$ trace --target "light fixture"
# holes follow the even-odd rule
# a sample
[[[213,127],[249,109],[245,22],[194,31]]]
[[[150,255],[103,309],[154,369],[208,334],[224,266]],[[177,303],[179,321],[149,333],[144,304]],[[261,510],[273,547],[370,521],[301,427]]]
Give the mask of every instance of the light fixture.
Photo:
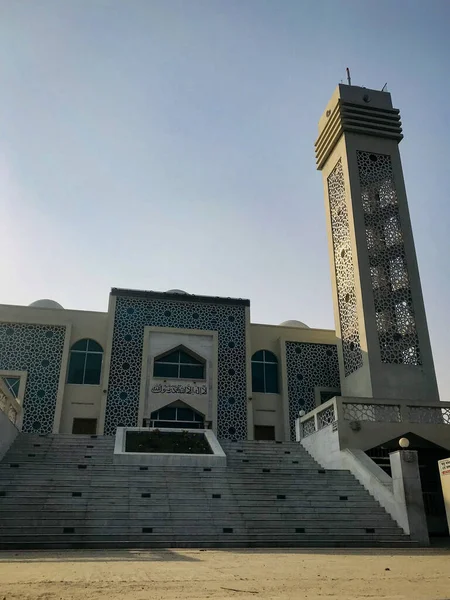
[[[402,449],[406,449],[409,447],[410,443],[408,439],[404,437],[399,439],[399,445]]]

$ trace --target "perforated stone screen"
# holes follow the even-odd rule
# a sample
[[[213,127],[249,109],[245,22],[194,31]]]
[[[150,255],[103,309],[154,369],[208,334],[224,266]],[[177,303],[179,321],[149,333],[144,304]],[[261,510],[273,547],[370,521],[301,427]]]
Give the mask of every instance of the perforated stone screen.
[[[142,362],[144,326],[151,326],[203,330],[214,330],[218,332],[218,437],[224,439],[247,439],[247,418],[245,318],[245,306],[240,305],[144,298],[118,295],[116,299],[116,307],[105,422],[105,434],[114,435],[117,426],[137,426]]]
[[[328,177],[328,192],[331,221],[334,261],[339,315],[345,376],[349,375],[361,367],[363,363],[359,332],[354,274],[354,268],[351,244],[348,213],[346,202],[344,178],[341,161],[340,159]]]
[[[286,342],[286,354],[288,389],[289,407],[289,415],[291,439],[295,441],[295,422],[300,410],[304,410],[306,413],[316,408],[315,399],[315,387],[322,387],[339,388],[340,384],[337,347],[331,344],[320,344],[296,342]]]
[[[22,431],[29,433],[34,432],[45,434],[52,431],[58,388],[65,334],[66,327],[62,326],[23,324],[13,323],[0,323],[0,370],[27,371],[27,380],[23,406],[24,414]]]
[[[415,321],[415,317],[402,229],[398,206],[398,202],[390,156],[360,151],[356,151],[361,189],[361,198],[364,214],[369,261],[376,315],[376,321],[381,358],[382,362],[400,364],[421,365],[421,357]]]

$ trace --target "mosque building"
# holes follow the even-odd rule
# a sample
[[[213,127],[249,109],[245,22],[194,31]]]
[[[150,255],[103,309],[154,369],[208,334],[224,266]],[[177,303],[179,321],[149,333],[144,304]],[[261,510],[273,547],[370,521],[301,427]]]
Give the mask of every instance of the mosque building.
[[[27,444],[44,436],[50,453],[52,441],[79,453],[83,463],[71,466],[97,478],[109,459],[110,477],[118,477],[111,461],[115,435],[114,460],[118,459],[117,440],[127,428],[202,430],[204,438],[212,437],[223,449],[222,458],[229,461],[227,470],[212,472],[209,464],[195,473],[197,487],[206,486],[203,471],[211,472],[225,491],[236,485],[236,522],[231,526],[225,505],[219,534],[247,531],[243,545],[273,543],[275,529],[265,530],[295,484],[298,504],[286,505],[286,515],[279,527],[278,543],[298,544],[296,536],[306,532],[316,544],[370,543],[399,541],[370,521],[372,511],[382,507],[403,534],[426,546],[429,532],[449,535],[437,464],[450,453],[450,402],[440,402],[399,151],[403,136],[399,110],[393,107],[389,92],[339,84],[320,118],[315,151],[318,171],[322,171],[334,310],[335,330],[315,329],[296,319],[273,325],[252,323],[249,299],[196,295],[193,290],[152,291],[111,288],[107,312],[71,310],[52,300],[39,300],[28,306],[0,305],[0,460],[11,447],[0,469],[8,482],[12,476],[9,467],[28,466],[38,487],[40,472],[31,460],[45,462],[47,454],[30,453]],[[328,471],[336,470],[346,486],[349,471],[371,495],[354,515],[353,488],[344,496],[334,493]],[[312,501],[302,499],[316,483],[322,491],[314,500],[318,507],[326,496],[331,502],[323,509],[324,526],[316,525],[313,514],[302,520]],[[81,442],[86,436],[96,438],[103,466],[89,472]],[[44,535],[74,534],[79,526],[65,518]],[[246,525],[239,521],[246,510],[248,489],[259,484]],[[98,539],[88,527],[79,540],[103,544],[104,527],[98,524]],[[178,494],[185,474],[180,471],[163,482]],[[265,474],[283,491],[267,500]],[[255,526],[254,514],[262,500],[272,503]],[[156,534],[158,527],[138,522],[136,534]],[[131,503],[131,475],[121,483],[124,498]],[[160,544],[168,543],[173,522],[162,528]],[[141,494],[141,480],[136,480],[136,498],[150,498],[150,491]],[[201,535],[202,510],[190,534]],[[356,522],[363,518],[365,526],[347,524],[341,508]],[[398,453],[399,442],[411,445],[410,454]],[[138,519],[141,508],[137,505],[127,513]],[[11,545],[22,534],[10,529]],[[177,535],[183,536],[187,523],[180,523]],[[252,538],[256,530],[258,526],[266,537]],[[152,473],[162,477],[164,472],[157,465]],[[64,450],[61,460],[69,461],[69,452]],[[107,522],[115,528],[115,515]],[[282,537],[288,525],[290,538]],[[324,483],[314,481],[320,473]],[[77,519],[89,519],[83,512]]]
[[[161,292],[112,288],[107,312],[68,310],[52,300],[39,300],[26,307],[0,305],[0,375],[23,409],[21,431],[37,433],[83,433],[114,434],[118,426],[141,426],[210,427],[220,439],[295,440],[295,421],[301,411],[307,413],[332,397],[401,398],[433,403],[439,400],[398,147],[402,134],[399,110],[393,109],[390,94],[348,85],[339,85],[319,122],[319,135],[316,145],[317,168],[323,172],[335,315],[336,331],[313,329],[295,319],[276,326],[251,323],[250,300],[201,296],[180,290]]]

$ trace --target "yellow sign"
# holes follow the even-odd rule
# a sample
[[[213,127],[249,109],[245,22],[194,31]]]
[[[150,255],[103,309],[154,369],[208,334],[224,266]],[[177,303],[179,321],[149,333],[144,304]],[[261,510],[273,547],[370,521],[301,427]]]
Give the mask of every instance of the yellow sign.
[[[448,459],[443,459],[438,462],[441,481],[443,495],[446,511],[448,525],[450,531],[450,458]]]

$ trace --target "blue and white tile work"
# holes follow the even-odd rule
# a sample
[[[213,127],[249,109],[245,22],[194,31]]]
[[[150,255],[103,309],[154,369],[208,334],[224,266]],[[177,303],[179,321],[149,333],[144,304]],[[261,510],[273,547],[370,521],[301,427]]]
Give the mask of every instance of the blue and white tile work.
[[[301,409],[307,413],[316,407],[315,398],[315,387],[321,387],[340,388],[340,383],[337,345],[297,342],[286,342],[286,355],[288,390],[289,406],[289,419],[291,439],[295,441],[295,421]]]
[[[157,298],[154,294],[138,293],[134,295],[127,293],[122,295],[117,289],[115,316],[105,420],[105,435],[114,435],[117,426],[137,426],[142,362],[144,327],[149,326],[203,330],[214,330],[218,332],[218,437],[222,439],[247,439],[246,347],[245,308],[249,301],[226,302],[201,301],[184,297],[183,300]]]
[[[58,389],[66,326],[25,324],[21,323],[0,323],[0,370],[27,371],[27,380],[23,404],[24,416],[22,432],[47,434],[52,432]]]

